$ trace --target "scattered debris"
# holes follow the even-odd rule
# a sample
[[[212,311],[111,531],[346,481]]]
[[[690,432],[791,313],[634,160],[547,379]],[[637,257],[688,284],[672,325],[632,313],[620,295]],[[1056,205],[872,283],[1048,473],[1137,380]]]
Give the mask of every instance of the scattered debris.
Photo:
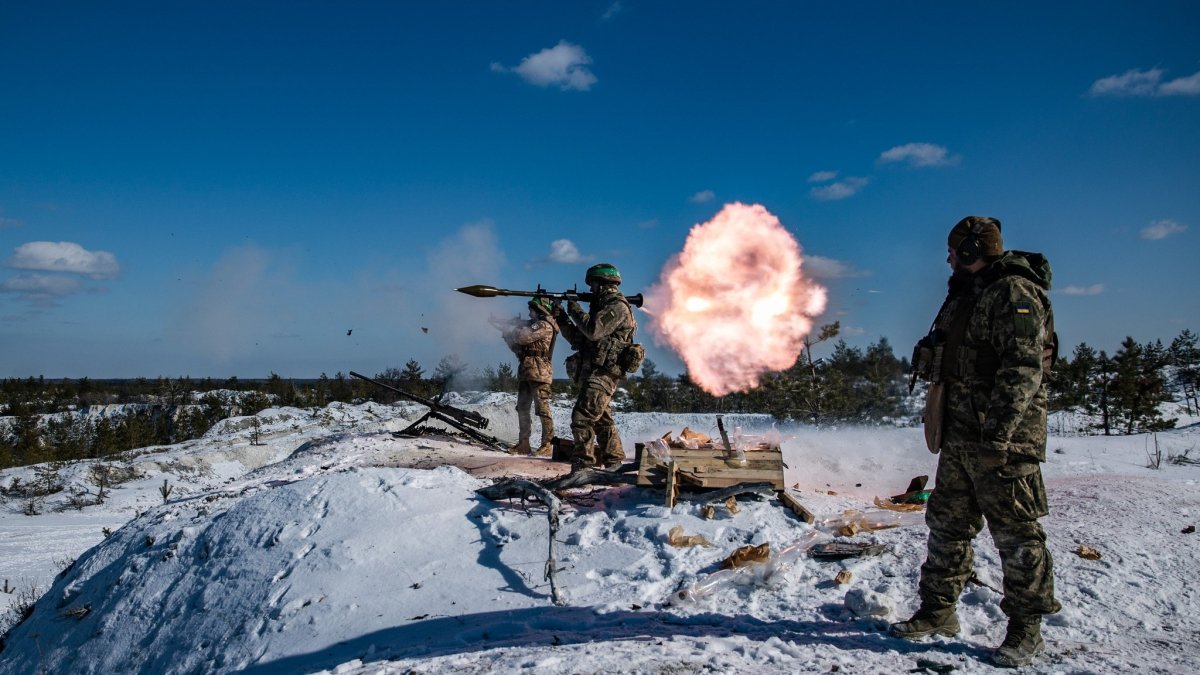
[[[422,620],[428,617],[429,616],[428,612],[427,614],[424,614],[413,617],[408,620],[413,621]]]
[[[839,518],[829,519],[822,522],[819,527],[824,530],[836,533],[841,536],[850,537],[860,532],[869,532],[899,527],[919,525],[924,524],[924,515],[920,513],[915,513],[888,511],[875,512],[866,514],[853,510],[848,510]]]
[[[691,547],[695,546],[710,547],[714,546],[702,535],[683,535],[684,529],[682,526],[675,526],[668,532],[668,542],[671,546],[680,547]]]
[[[893,504],[916,504],[923,505],[927,502],[933,491],[924,489],[928,482],[929,476],[918,476],[911,480],[907,488],[903,494],[893,496],[888,500]]]
[[[844,599],[844,606],[854,615],[860,617],[886,617],[893,611],[893,607],[889,599],[883,595],[867,589],[854,589],[847,592]]]
[[[783,491],[779,495],[780,502],[786,506],[805,523],[812,524],[815,522],[815,515],[805,507],[791,494],[787,491]]]
[[[852,573],[847,570],[840,570],[834,579],[835,584],[844,585],[849,583],[852,577]]]
[[[763,563],[770,557],[770,546],[769,541],[757,546],[747,545],[737,549],[721,563],[721,568],[724,569],[742,567],[752,563]]]
[[[731,586],[762,585],[769,582],[778,575],[788,572],[814,545],[828,540],[828,535],[814,530],[807,533],[799,540],[769,557],[766,561],[757,563],[752,562],[740,567],[725,569],[713,573],[676,592],[672,599],[672,603],[689,603],[710,595]]]
[[[1181,534],[1189,534],[1193,533],[1197,530],[1194,525],[1189,525],[1181,530]]]
[[[980,578],[976,572],[972,572],[972,574],[968,580],[968,582],[988,589],[999,595],[1003,595],[1003,592],[999,589],[989,584]]]
[[[740,509],[737,504],[737,500],[735,496],[730,496],[725,502],[725,506],[732,516],[740,513]]]
[[[1081,544],[1074,552],[1080,557],[1087,560],[1100,560],[1102,557],[1101,553],[1097,550],[1089,546]]]
[[[878,508],[900,512],[918,512],[924,509],[923,505],[915,503],[896,503],[889,501],[884,503],[878,496],[874,498],[874,503]]]
[[[755,498],[769,498],[775,495],[776,490],[771,482],[744,482],[724,489],[707,492],[690,494],[686,496],[681,496],[681,499],[709,504],[724,502],[730,497],[749,496]]]
[[[83,605],[63,610],[60,613],[63,618],[71,618],[77,620],[81,620],[88,615],[91,611],[90,605]]]
[[[807,552],[810,558],[829,561],[860,557],[877,556],[887,550],[887,546],[880,544],[861,543],[838,541],[833,541],[825,543],[816,544]]]
[[[704,519],[709,520],[713,519],[715,515],[715,509],[712,505],[706,504],[701,507],[701,514]]]
[[[585,467],[581,467],[573,470],[565,476],[540,483],[547,489],[557,491],[590,485],[609,485],[632,484],[636,482],[636,476],[616,471]]]

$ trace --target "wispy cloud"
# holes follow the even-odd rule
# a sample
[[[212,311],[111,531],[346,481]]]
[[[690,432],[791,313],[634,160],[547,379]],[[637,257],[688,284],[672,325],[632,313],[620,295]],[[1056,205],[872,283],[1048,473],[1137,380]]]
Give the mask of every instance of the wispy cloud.
[[[869,270],[861,270],[856,268],[853,263],[815,255],[805,255],[803,261],[803,269],[807,275],[820,279],[860,278],[869,276],[873,273]]]
[[[1097,295],[1102,293],[1106,290],[1104,284],[1095,284],[1093,285],[1084,287],[1082,286],[1070,285],[1058,290],[1058,293],[1066,295]]]
[[[961,160],[961,155],[950,155],[947,147],[928,143],[909,143],[894,147],[882,153],[878,160],[879,164],[905,162],[914,167],[940,167],[957,165]]]
[[[820,183],[830,181],[837,177],[839,171],[819,171],[812,174],[808,177],[807,181],[811,183]]]
[[[92,279],[114,279],[120,275],[120,266],[114,254],[104,251],[88,251],[78,244],[71,242],[59,242],[37,241],[24,244],[16,248],[13,256],[3,261],[3,266],[15,269],[79,274]]]
[[[551,242],[549,252],[547,256],[532,259],[526,263],[526,269],[536,269],[549,264],[574,264],[590,262],[595,256],[582,255],[575,243],[568,239],[559,239]]]
[[[715,193],[711,190],[704,190],[694,194],[689,198],[689,202],[696,203],[705,203],[713,201],[715,198]]]
[[[556,46],[539,51],[524,58],[518,66],[508,68],[497,62],[491,63],[491,70],[498,72],[514,72],[528,83],[541,87],[558,86],[562,91],[570,90],[587,91],[597,82],[597,78],[586,66],[592,63],[592,59],[582,47],[561,40]]]
[[[11,229],[21,227],[25,224],[22,221],[15,219],[3,217],[3,209],[0,209],[0,230]]]
[[[1164,220],[1154,221],[1140,231],[1139,238],[1145,240],[1157,240],[1165,238],[1175,234],[1181,233],[1187,230],[1187,226],[1172,220]]]
[[[847,325],[841,327],[840,331],[842,335],[849,336],[861,336],[865,334],[865,329],[861,327],[858,327]]]
[[[618,0],[609,5],[608,7],[601,17],[604,21],[610,19],[624,10],[622,3]]]
[[[859,177],[849,176],[840,181],[824,186],[811,188],[810,194],[813,198],[822,201],[831,201],[844,199],[854,195],[867,185],[869,179],[865,177]]]
[[[638,227],[641,229],[651,229],[655,228],[659,225],[659,221],[656,219],[651,219],[638,223]]]
[[[1099,79],[1092,84],[1087,94],[1094,97],[1103,96],[1189,96],[1200,95],[1200,71],[1190,76],[1162,82],[1166,70],[1158,68],[1153,68],[1148,70],[1131,69],[1124,73]]]
[[[76,278],[58,275],[44,275],[35,273],[18,275],[4,280],[0,285],[0,292],[17,294],[19,299],[30,303],[36,306],[56,306],[55,299],[84,292],[84,285]]]

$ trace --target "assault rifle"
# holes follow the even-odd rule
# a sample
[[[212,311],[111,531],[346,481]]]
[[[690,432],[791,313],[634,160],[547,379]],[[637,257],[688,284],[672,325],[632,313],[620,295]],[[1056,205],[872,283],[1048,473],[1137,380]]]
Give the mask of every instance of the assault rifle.
[[[489,420],[481,414],[441,403],[439,400],[427,398],[377,381],[352,371],[350,375],[395,393],[404,398],[428,407],[430,411],[395,435],[417,435],[415,430],[427,420],[432,418],[459,430],[473,440],[502,451],[507,451],[507,443],[479,431],[488,427]]]
[[[559,293],[548,292],[539,285],[536,291],[519,291],[504,289],[483,285],[479,285],[457,288],[456,291],[476,297],[487,298],[502,296],[527,297],[540,297],[555,301],[593,302],[594,294],[590,292],[579,292],[576,285],[572,290]],[[631,305],[639,308],[643,306],[644,298],[640,293],[632,296],[625,296],[625,300]]]

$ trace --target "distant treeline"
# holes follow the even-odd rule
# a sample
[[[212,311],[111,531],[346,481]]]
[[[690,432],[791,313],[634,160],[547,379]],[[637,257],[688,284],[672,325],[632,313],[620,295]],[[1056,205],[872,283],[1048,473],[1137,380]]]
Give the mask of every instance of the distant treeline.
[[[181,442],[199,437],[219,421],[233,415],[253,415],[270,406],[318,408],[333,402],[391,404],[402,397],[342,373],[305,380],[285,379],[274,373],[258,380],[169,378],[120,380],[7,379],[0,382],[0,415],[9,419],[0,425],[0,468],[46,462],[107,457],[141,447]],[[838,337],[841,326],[834,322],[807,339],[798,361],[786,371],[765,374],[757,388],[717,398],[705,392],[685,374],[671,378],[646,359],[640,372],[624,382],[616,400],[622,410],[641,412],[701,413],[726,412],[769,413],[778,419],[817,424],[919,423],[920,399],[907,393],[908,359],[896,357],[886,337],[861,349],[838,340],[827,357],[813,358],[813,347]],[[1051,411],[1073,411],[1087,418],[1085,433],[1129,434],[1170,428],[1175,422],[1160,415],[1160,404],[1175,399],[1200,412],[1196,399],[1200,368],[1196,336],[1186,329],[1168,347],[1159,342],[1140,344],[1128,337],[1111,357],[1084,344],[1056,363],[1049,389]],[[374,375],[375,379],[426,397],[452,390],[516,391],[517,381],[512,362],[473,370],[457,356],[446,356],[429,375],[416,359]],[[125,404],[121,415],[95,415],[95,406]],[[577,386],[567,381],[555,381],[554,393],[574,395]]]

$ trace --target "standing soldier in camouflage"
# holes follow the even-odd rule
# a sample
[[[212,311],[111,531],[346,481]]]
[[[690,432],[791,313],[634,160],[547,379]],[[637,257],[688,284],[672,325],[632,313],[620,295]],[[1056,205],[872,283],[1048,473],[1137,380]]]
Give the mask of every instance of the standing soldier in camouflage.
[[[1009,618],[1006,637],[991,659],[997,666],[1016,667],[1031,663],[1045,648],[1040,629],[1042,615],[1056,613],[1062,608],[1054,596],[1053,563],[1039,518],[1049,514],[1040,463],[1045,461],[1047,400],[1046,383],[1057,349],[1049,291],[1051,274],[1047,260],[1040,254],[1004,250],[999,220],[971,216],[960,221],[949,234],[950,291],[929,335],[918,345],[913,367],[931,380],[931,396],[926,412],[926,436],[932,452],[941,452],[934,489],[925,518],[930,530],[927,557],[921,570],[919,611],[908,621],[891,625],[890,633],[898,638],[917,639],[932,635],[954,636],[960,629],[954,606],[973,572],[973,540],[986,522],[1001,556],[1004,577],[1001,609]],[[944,398],[932,396],[933,391],[944,391]]]
[[[620,437],[614,425],[610,404],[619,382],[640,365],[640,356],[631,359],[630,352],[641,348],[632,342],[637,326],[631,307],[618,288],[621,280],[618,270],[611,264],[599,264],[588,268],[585,279],[595,297],[586,312],[576,301],[570,301],[566,311],[556,305],[555,317],[564,336],[577,352],[568,359],[568,373],[581,387],[572,415],[571,425],[575,450],[574,461],[591,466],[598,464],[607,467],[619,466],[625,458]],[[593,448],[593,439],[599,448]]]
[[[551,317],[552,307],[548,300],[538,297],[528,302],[530,321],[529,326],[512,326],[503,333],[503,339],[519,360],[517,409],[519,429],[519,442],[510,452],[514,454],[532,454],[538,456],[550,456],[552,451],[550,442],[554,435],[554,427],[550,409],[551,385],[553,378],[553,366],[552,359],[554,343],[559,331]],[[530,409],[536,405],[536,411],[541,423],[541,442],[537,450],[531,453],[530,439],[532,427]]]

